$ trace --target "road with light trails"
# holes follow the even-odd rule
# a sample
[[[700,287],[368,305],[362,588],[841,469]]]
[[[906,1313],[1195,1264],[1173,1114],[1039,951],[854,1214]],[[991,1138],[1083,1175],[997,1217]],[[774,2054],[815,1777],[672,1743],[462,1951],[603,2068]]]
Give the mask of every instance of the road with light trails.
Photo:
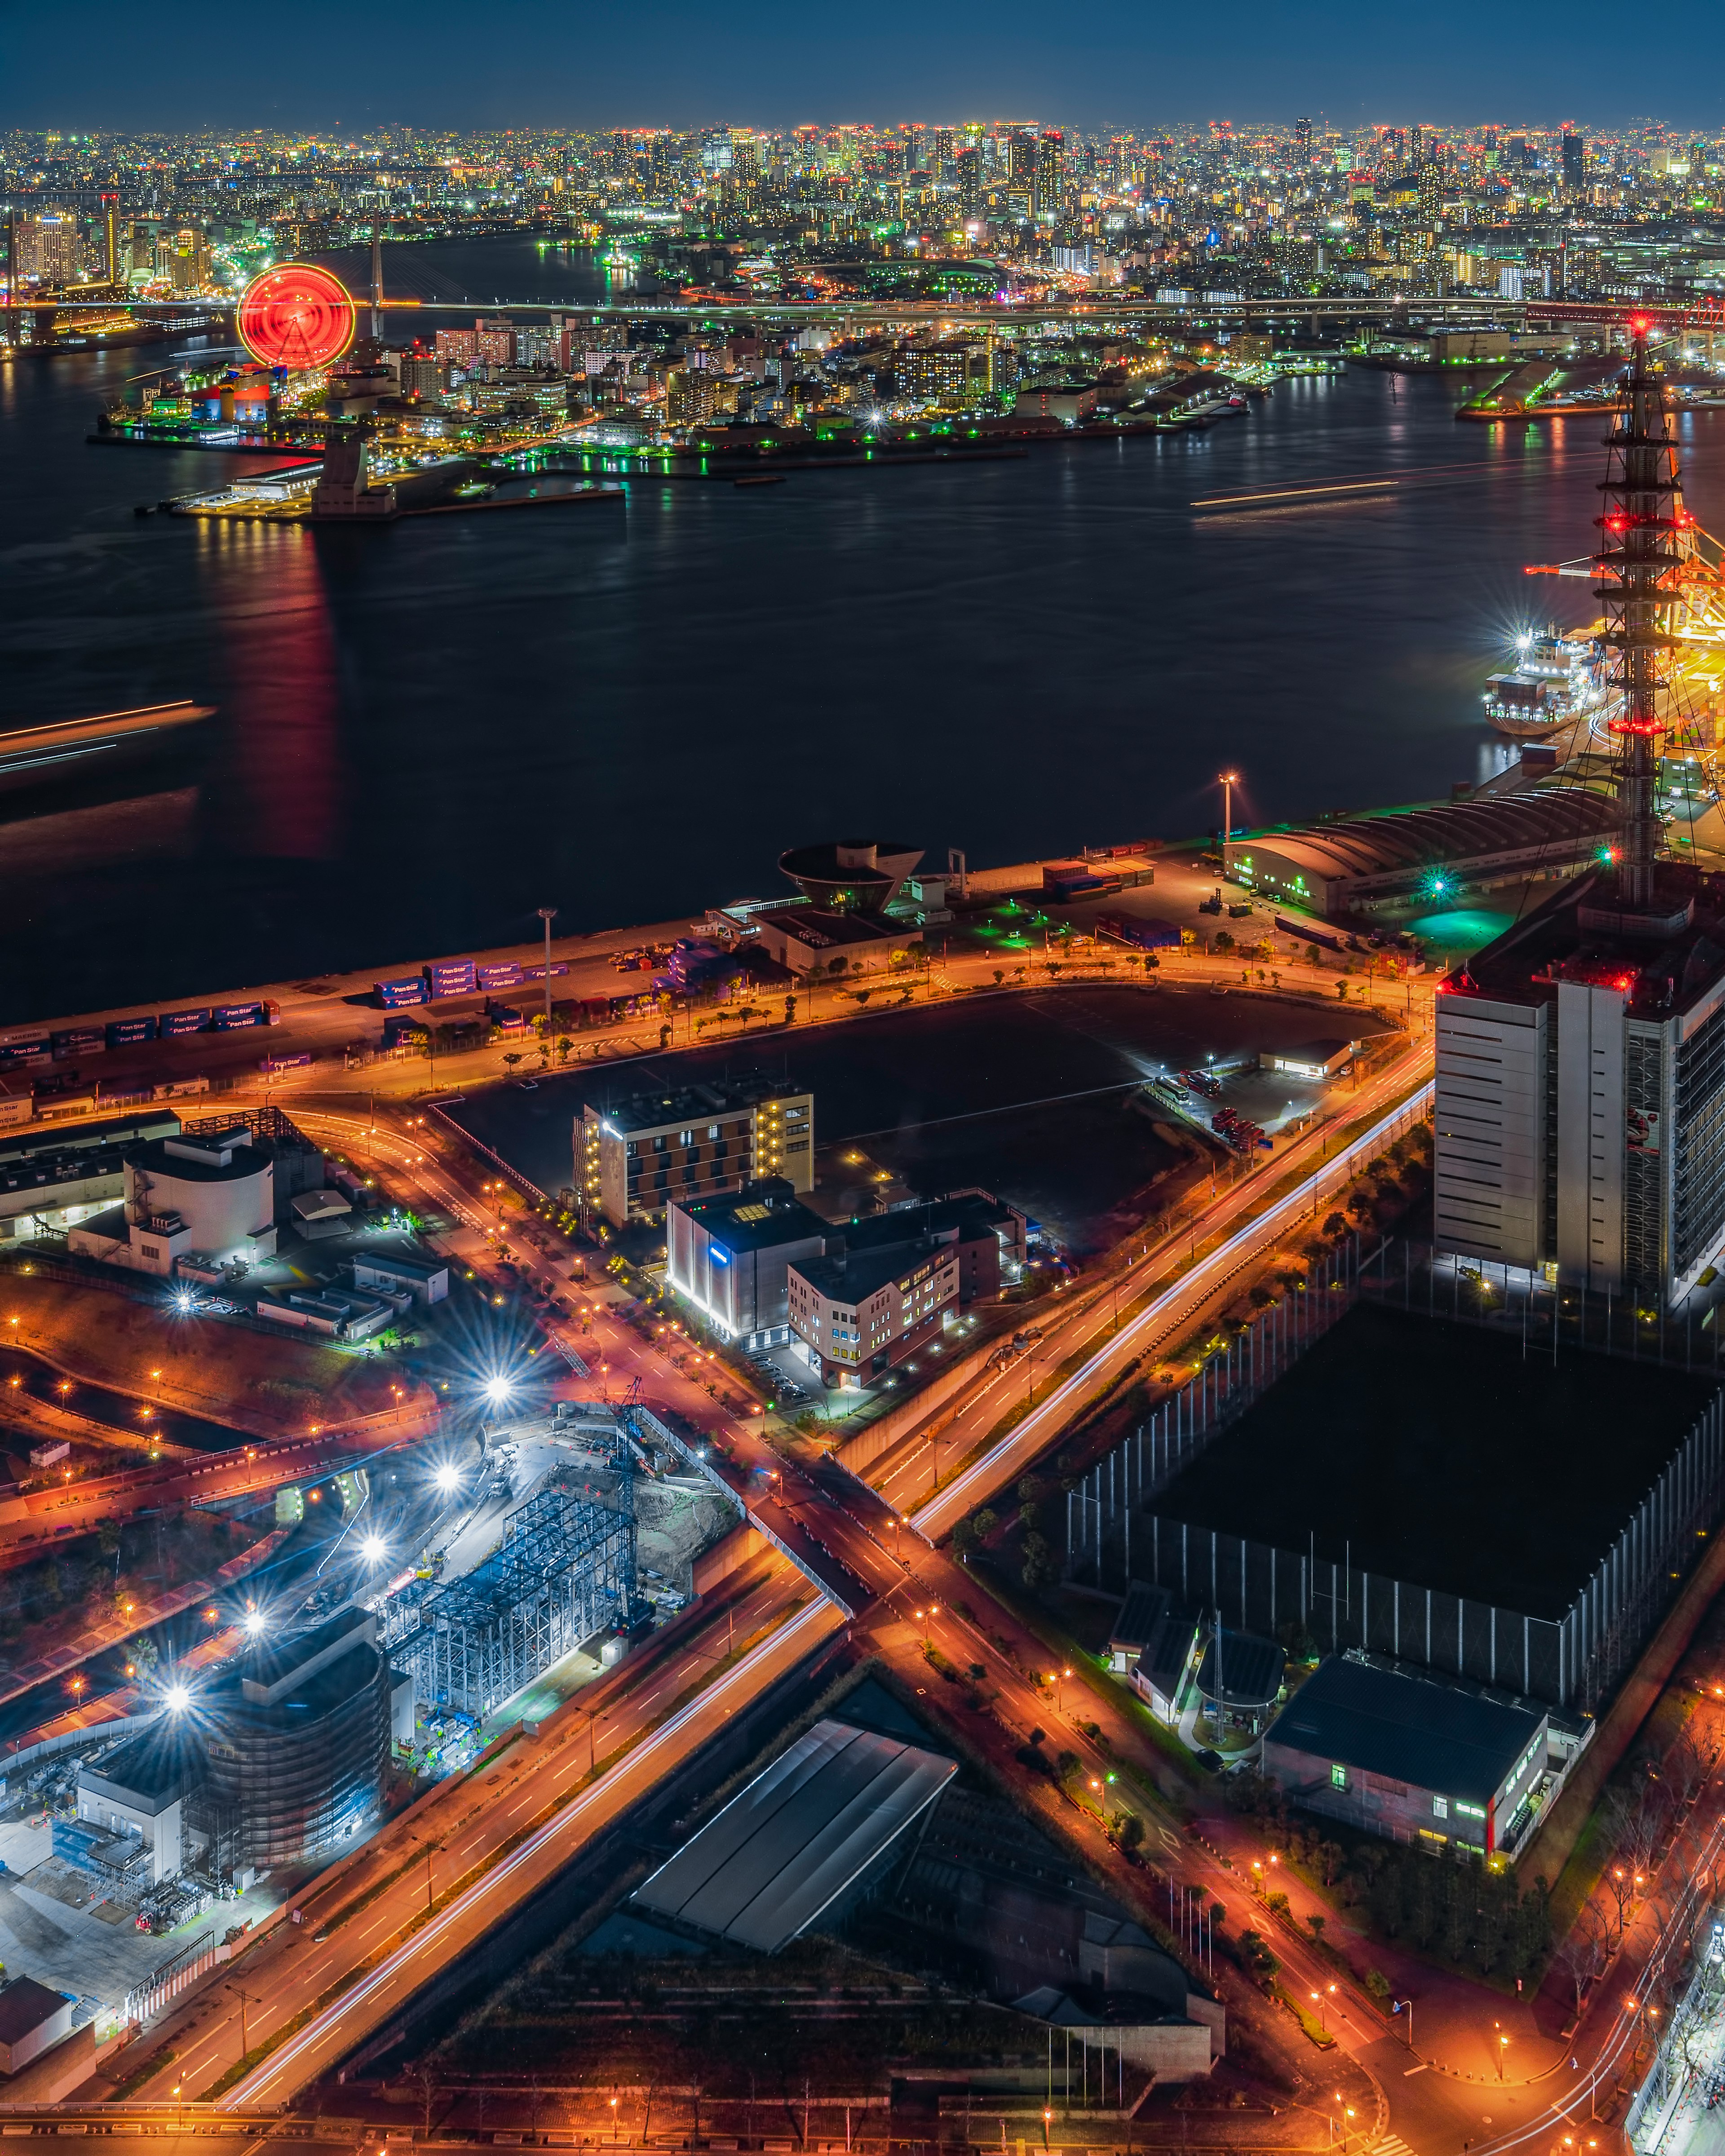
[[[925,1537],[936,1541],[969,1510],[983,1504],[1031,1462],[1128,1361],[1160,1346],[1191,1319],[1233,1276],[1322,1201],[1323,1194],[1345,1184],[1397,1133],[1422,1116],[1432,1099],[1429,1077],[1409,1094],[1409,1070],[1403,1064],[1379,1090],[1399,1099],[1332,1159],[1312,1163],[1312,1173],[1281,1199],[1245,1220],[1106,1338],[1102,1346],[996,1443],[941,1488],[901,1507]],[[950,1455],[962,1456],[1002,1414],[1005,1396],[993,1390],[941,1438]],[[1064,1359],[1089,1331],[1106,1324],[1106,1302],[1097,1302],[1041,1348],[1045,1360]],[[1195,1225],[1200,1238],[1249,1211],[1258,1196],[1249,1183],[1217,1202]],[[1132,1270],[1135,1291],[1178,1260],[1178,1249],[1164,1248]],[[1298,1142],[1314,1152],[1321,1148],[1316,1131]],[[1291,1147],[1281,1166],[1299,1156]]]
[[[100,1522],[174,1505],[201,1505],[278,1487],[287,1482],[311,1481],[416,1440],[437,1428],[440,1413],[434,1399],[390,1410],[327,1431],[274,1443],[261,1440],[217,1453],[203,1453],[28,1493],[0,1504],[0,1563],[18,1562],[56,1537],[87,1532]]]
[[[658,1657],[646,1654],[561,1710],[547,1734],[510,1744],[488,1765],[449,1781],[298,1899],[305,1922],[280,1922],[239,1961],[231,1978],[203,1986],[151,2030],[146,2041],[163,2063],[134,2093],[157,2102],[177,2082],[187,2101],[200,2100],[239,2060],[239,1989],[246,1993],[249,2049],[277,2041],[268,2056],[221,2099],[224,2108],[285,2102],[352,2050],[453,1959],[469,1950],[511,1911],[544,1891],[567,1864],[650,1789],[683,1764],[745,1706],[842,1628],[842,1615],[777,1558],[768,1574]],[[739,1645],[774,1627],[716,1677],[733,1631]],[[321,1939],[317,1932],[367,1892],[374,1897]],[[441,1907],[411,1933],[434,1896]],[[308,2015],[283,2042],[283,2029]],[[677,1706],[705,1678],[705,1689]]]

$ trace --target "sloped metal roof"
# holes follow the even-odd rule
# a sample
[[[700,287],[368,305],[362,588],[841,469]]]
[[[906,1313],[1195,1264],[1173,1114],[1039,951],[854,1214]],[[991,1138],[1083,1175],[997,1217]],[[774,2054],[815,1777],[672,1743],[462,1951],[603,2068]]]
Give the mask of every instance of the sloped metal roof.
[[[776,1953],[814,1923],[936,1799],[957,1771],[955,1761],[833,1719],[823,1719],[768,1767],[637,1890],[634,1903],[762,1953]]]

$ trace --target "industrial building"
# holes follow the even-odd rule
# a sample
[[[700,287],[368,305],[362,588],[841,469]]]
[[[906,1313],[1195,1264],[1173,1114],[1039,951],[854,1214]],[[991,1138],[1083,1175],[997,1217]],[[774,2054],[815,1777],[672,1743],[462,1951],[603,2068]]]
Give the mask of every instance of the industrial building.
[[[896,921],[888,924],[867,913],[839,914],[813,907],[792,907],[756,913],[752,919],[762,947],[773,959],[799,978],[817,973],[837,973],[879,962],[893,953],[922,945],[921,927]]]
[[[78,1773],[77,1820],[91,1830],[82,1849],[64,1852],[100,1874],[148,1887],[190,1868],[219,1883],[244,1884],[261,1869],[322,1861],[377,1816],[392,1731],[393,1696],[403,1689],[378,1648],[377,1616],[350,1605],[306,1632],[283,1640],[259,1639],[198,1691],[189,1703]]]
[[[124,1152],[135,1143],[180,1135],[182,1120],[175,1110],[157,1106],[64,1126],[22,1130],[0,1139],[0,1240],[54,1235],[110,1209],[125,1194]]]
[[[1204,1376],[1084,1477],[1069,1498],[1068,1566],[1107,1587],[1137,1579],[1168,1590],[1171,1607],[1201,1611],[1270,1640],[1291,1623],[1332,1653],[1353,1647],[1481,1683],[1552,1708],[1595,1714],[1628,1673],[1725,1511],[1725,1401],[1711,1377],[1566,1347],[1561,1357],[1524,1356],[1520,1336],[1337,1296],[1344,1312],[1284,1356],[1266,1329],[1250,1343],[1261,1377],[1254,1382],[1246,1355]]]
[[[906,1833],[926,1814],[957,1771],[956,1762],[915,1745],[834,1719],[823,1719],[762,1773],[635,1892],[634,1906],[761,1953],[776,1953],[823,1918],[831,1922],[894,1862]]]
[[[573,1650],[629,1625],[637,1614],[636,1533],[629,1455],[619,1437],[616,1460],[622,1471],[615,1506],[547,1486],[506,1517],[501,1546],[473,1570],[453,1580],[412,1579],[383,1604],[384,1635],[392,1661],[413,1674],[418,1701],[479,1721]]]
[[[1532,1799],[1547,1770],[1548,1719],[1544,1712],[1345,1656],[1328,1656],[1296,1691],[1265,1735],[1264,1774],[1301,1806],[1379,1835],[1424,1846],[1430,1852],[1484,1857],[1514,1851],[1532,1818]]]
[[[1568,785],[1324,819],[1310,824],[1276,827],[1235,841],[1230,847],[1230,873],[1236,880],[1272,901],[1339,922],[1351,916],[1394,916],[1497,887],[1569,875],[1598,860],[1601,847],[1616,833],[1619,812],[1609,792]]]
[[[276,1238],[274,1142],[237,1122],[217,1129],[147,1140],[127,1148],[123,1158],[124,1190],[122,1204],[69,1230],[67,1246],[74,1253],[145,1272],[172,1277],[184,1259],[217,1267],[249,1264],[275,1254]]]
[[[1594,875],[1571,886],[1479,953],[1442,984],[1436,1007],[1435,1218],[1437,1246],[1455,1255],[1537,1271],[1553,1267],[1561,1283],[1620,1296],[1634,1291],[1670,1306],[1687,1296],[1725,1249],[1725,883],[1671,870],[1662,911],[1634,917],[1621,911],[1611,879]]]
[[[644,1094],[604,1106],[588,1101],[574,1131],[574,1173],[582,1212],[620,1228],[633,1220],[663,1216],[670,1204],[734,1191],[762,1177],[783,1178],[799,1194],[814,1185],[814,1106],[811,1094],[762,1075],[723,1084],[702,1082],[673,1092]]]

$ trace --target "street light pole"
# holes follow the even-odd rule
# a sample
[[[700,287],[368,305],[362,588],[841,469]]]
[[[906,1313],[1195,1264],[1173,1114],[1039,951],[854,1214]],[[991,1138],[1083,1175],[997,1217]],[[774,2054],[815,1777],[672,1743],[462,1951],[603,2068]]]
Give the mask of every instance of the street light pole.
[[[1229,771],[1218,775],[1218,783],[1222,786],[1224,795],[1224,819],[1220,847],[1223,879],[1226,882],[1229,877],[1229,844],[1231,830],[1231,795],[1233,787],[1239,783],[1239,776],[1235,772]]]
[[[558,908],[542,906],[536,911],[544,925],[544,1013],[548,1040],[552,1025],[551,923],[557,916]]]

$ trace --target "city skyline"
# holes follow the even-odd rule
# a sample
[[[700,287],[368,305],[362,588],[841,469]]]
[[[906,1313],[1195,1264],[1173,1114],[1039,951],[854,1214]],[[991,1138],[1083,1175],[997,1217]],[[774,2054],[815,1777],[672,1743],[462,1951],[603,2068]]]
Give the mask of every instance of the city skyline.
[[[320,54],[298,83],[274,68],[262,74],[243,43],[195,49],[158,37],[149,20],[105,1],[84,13],[75,45],[52,12],[7,8],[11,64],[0,100],[0,126],[177,128],[269,121],[295,126],[413,124],[424,126],[698,125],[728,110],[769,126],[891,115],[914,103],[974,111],[1058,105],[1075,125],[1168,124],[1226,110],[1242,126],[1297,105],[1348,125],[1472,113],[1484,103],[1478,50],[1461,38],[1435,49],[1423,24],[1337,0],[1318,10],[1291,10],[1257,0],[1230,17],[1224,39],[1200,17],[1151,23],[1122,8],[1088,18],[1082,39],[1050,40],[1045,16],[1017,1],[991,16],[985,41],[968,29],[886,19],[871,37],[840,25],[803,30],[791,49],[715,49],[706,18],[682,5],[660,11],[644,42],[638,23],[606,13],[517,3],[478,38],[448,0],[420,13],[416,38],[389,54],[387,68],[351,69],[338,58],[351,17],[320,2],[295,17],[300,49]],[[1616,13],[1591,0],[1570,12],[1555,44],[1548,19],[1527,8],[1502,13],[1492,23],[1490,88],[1511,85],[1526,124],[1631,125],[1656,85],[1600,68],[1620,27]],[[1725,62],[1725,30],[1713,13],[1694,5],[1671,10],[1666,26],[1699,86]],[[1675,124],[1716,125],[1725,103],[1697,88]]]

